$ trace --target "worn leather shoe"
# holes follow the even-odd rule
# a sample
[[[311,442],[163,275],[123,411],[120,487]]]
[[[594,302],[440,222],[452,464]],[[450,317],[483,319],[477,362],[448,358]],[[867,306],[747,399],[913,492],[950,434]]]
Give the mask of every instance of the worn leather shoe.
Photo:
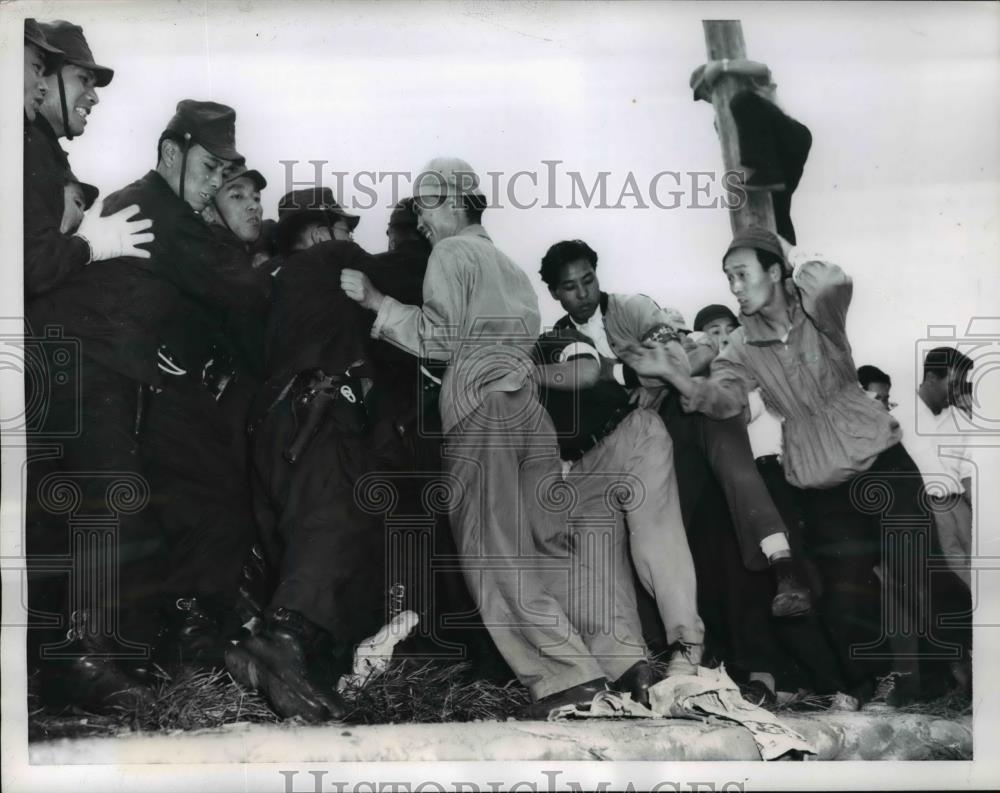
[[[777,581],[777,590],[771,605],[772,616],[780,618],[803,616],[812,612],[812,600],[810,590],[800,580],[794,569],[792,562],[788,558],[775,562],[771,567]]]
[[[551,712],[555,709],[570,705],[580,708],[585,708],[589,706],[597,694],[608,689],[608,682],[606,678],[598,678],[546,696],[528,705],[522,713],[521,718],[525,720],[547,720]]]
[[[297,716],[310,723],[342,719],[348,709],[335,688],[336,681],[332,672],[333,642],[329,634],[297,612],[279,607],[265,615],[264,626],[259,634],[241,640],[226,650],[226,666],[233,678],[246,687],[262,691],[276,712],[284,718]]]
[[[610,688],[618,692],[631,694],[632,700],[646,707],[650,707],[649,688],[659,681],[651,665],[647,661],[643,660],[637,662],[615,681],[611,684]]]

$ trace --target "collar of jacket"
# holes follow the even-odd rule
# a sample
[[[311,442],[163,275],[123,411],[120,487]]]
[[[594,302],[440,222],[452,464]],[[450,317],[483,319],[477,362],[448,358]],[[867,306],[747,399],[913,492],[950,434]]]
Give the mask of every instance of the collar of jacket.
[[[758,346],[765,346],[783,343],[783,339],[788,337],[781,334],[777,328],[763,318],[759,314],[747,315],[741,312],[740,319],[744,334],[744,339],[746,343]],[[798,291],[790,277],[783,280],[783,286],[789,306],[791,323],[787,329],[788,333],[802,323],[804,314],[801,309],[801,303]]]
[[[492,242],[491,238],[481,224],[470,224],[459,231],[455,236],[478,236],[488,241]]]
[[[232,230],[220,225],[214,223],[209,225],[211,231],[216,240],[222,243],[239,249],[249,255],[251,250],[251,244],[244,241],[235,234]]]
[[[152,169],[142,178],[142,182],[160,195],[162,201],[168,205],[172,205],[178,212],[185,211],[201,219],[199,214],[194,211],[189,204],[178,196],[166,181],[163,176],[154,169]]]
[[[31,123],[26,130],[29,136],[35,137],[34,133],[39,133],[39,137],[47,141],[58,160],[67,168],[69,162],[68,155],[59,143],[58,137],[52,127],[40,112],[36,114],[35,121]]]
[[[561,319],[557,321],[553,327],[560,330],[575,328],[575,324],[569,314],[565,314]],[[600,311],[602,316],[606,315],[609,304],[609,294],[602,291],[600,294],[599,303]]]

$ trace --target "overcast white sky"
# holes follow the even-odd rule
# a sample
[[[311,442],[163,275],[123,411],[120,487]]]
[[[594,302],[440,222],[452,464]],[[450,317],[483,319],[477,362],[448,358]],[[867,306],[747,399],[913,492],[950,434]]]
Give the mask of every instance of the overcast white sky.
[[[98,62],[117,69],[83,137],[67,145],[77,174],[108,192],[138,177],[154,164],[155,141],[180,98],[222,101],[238,109],[237,146],[272,182],[264,197],[265,214],[272,217],[285,180],[280,160],[301,160],[295,178],[311,178],[310,159],[329,160],[324,172],[341,171],[417,171],[435,154],[461,155],[479,171],[541,170],[539,189],[522,178],[517,195],[544,203],[548,186],[541,160],[560,159],[557,202],[570,203],[568,170],[580,171],[587,184],[608,170],[609,203],[615,203],[630,171],[647,197],[649,181],[658,171],[713,171],[722,167],[710,106],[692,101],[687,76],[705,57],[702,18],[741,18],[749,56],[772,66],[783,107],[811,127],[815,143],[792,210],[801,245],[828,253],[856,278],[850,326],[857,362],[880,364],[901,384],[914,375],[914,342],[924,337],[927,324],[965,326],[971,316],[1000,313],[997,271],[1000,206],[1000,15],[996,4],[718,4],[393,3],[147,2],[19,2],[12,5],[45,20],[66,18],[83,25]],[[585,239],[599,252],[601,284],[610,291],[643,292],[692,316],[706,302],[732,302],[718,263],[730,233],[726,210],[686,207],[694,198],[688,183],[681,209],[494,209],[484,219],[497,244],[526,269],[539,286],[543,320],[551,322],[561,313],[536,278],[540,258],[550,243],[573,236]],[[377,208],[365,211],[356,239],[372,252],[383,248],[391,182],[384,181]],[[669,202],[672,183],[660,182],[660,201]],[[348,186],[341,200],[368,200]]]

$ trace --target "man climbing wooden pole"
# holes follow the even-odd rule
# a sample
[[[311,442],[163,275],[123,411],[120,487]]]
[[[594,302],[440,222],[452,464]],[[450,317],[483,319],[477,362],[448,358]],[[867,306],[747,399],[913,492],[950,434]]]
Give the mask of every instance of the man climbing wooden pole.
[[[738,132],[730,108],[730,103],[736,93],[750,85],[749,78],[726,72],[725,65],[731,60],[746,59],[746,51],[741,24],[739,20],[703,20],[708,59],[723,62],[723,72],[711,87],[711,101],[715,109],[716,125],[722,148],[724,169],[728,172],[737,171],[743,174],[743,183],[746,178],[746,171],[741,164]],[[729,211],[733,232],[751,226],[762,226],[772,231],[776,231],[775,218],[770,192],[747,191],[745,202]]]

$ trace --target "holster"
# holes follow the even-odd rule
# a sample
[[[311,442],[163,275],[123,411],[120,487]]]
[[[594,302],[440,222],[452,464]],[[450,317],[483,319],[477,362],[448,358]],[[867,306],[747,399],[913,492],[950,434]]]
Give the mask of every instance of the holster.
[[[232,355],[227,351],[217,346],[213,346],[210,357],[203,367],[201,377],[201,383],[212,395],[215,400],[219,401],[228,386],[237,380],[238,376],[237,367]]]
[[[339,429],[349,435],[359,435],[367,429],[368,419],[363,399],[360,380],[347,374],[327,374],[321,369],[310,369],[299,373],[294,380],[288,393],[293,420],[292,436],[283,453],[284,460],[294,465],[303,455],[322,424],[328,420],[336,421]]]

